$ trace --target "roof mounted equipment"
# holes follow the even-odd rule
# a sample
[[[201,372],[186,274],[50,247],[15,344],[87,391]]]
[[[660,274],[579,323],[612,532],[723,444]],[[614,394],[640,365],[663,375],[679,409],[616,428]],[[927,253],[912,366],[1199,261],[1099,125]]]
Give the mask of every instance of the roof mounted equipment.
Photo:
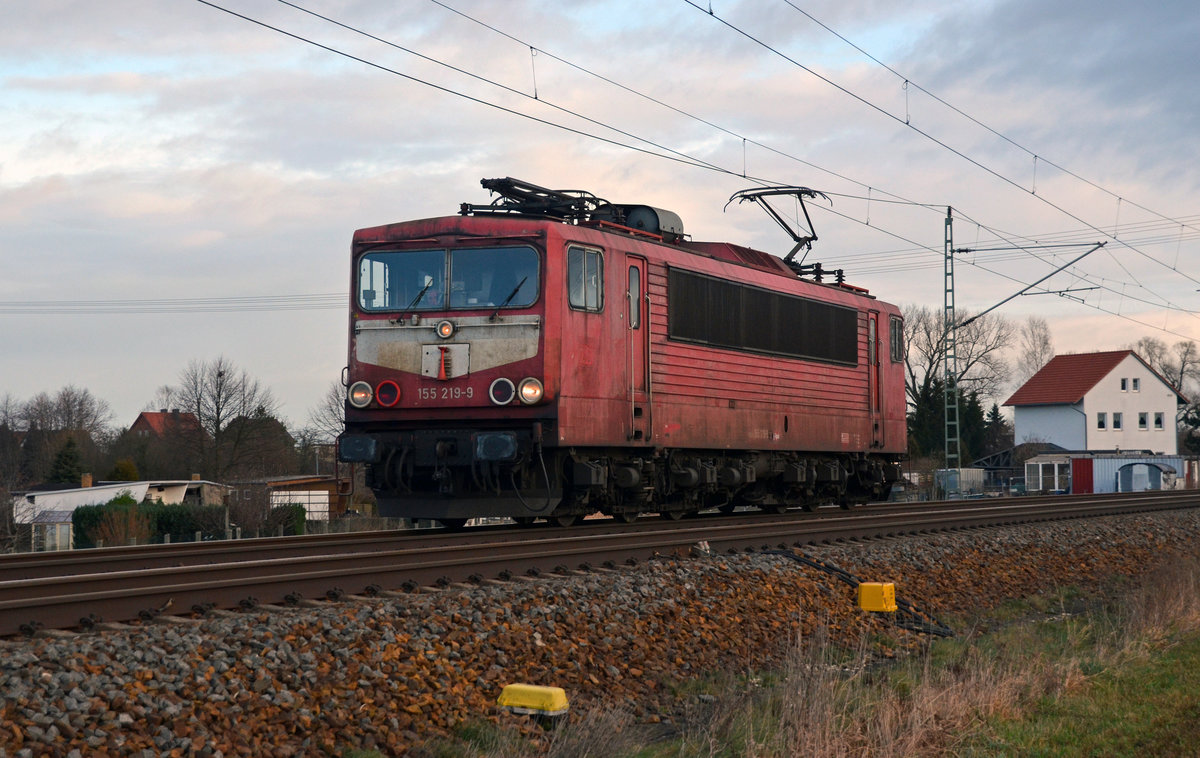
[[[814,241],[818,239],[806,206],[804,201],[805,197],[812,198],[821,197],[828,201],[828,196],[821,192],[798,186],[781,186],[748,189],[735,192],[726,203],[726,207],[736,199],[740,202],[752,201],[760,205],[764,210],[796,243],[792,249],[782,260],[800,276],[812,271],[803,271],[803,262]],[[788,221],[768,202],[767,197],[780,196],[794,196],[803,214],[808,234],[802,234],[791,226]],[[802,247],[806,250],[805,254],[798,263],[793,262],[794,256]]]
[[[589,192],[578,190],[552,190],[506,176],[501,179],[482,179],[481,186],[499,196],[489,205],[460,204],[461,215],[478,214],[505,214],[547,216],[567,221],[576,221],[588,218],[600,207],[610,205],[607,201],[596,197]]]
[[[666,242],[676,242],[684,236],[682,220],[673,212],[645,205],[613,204],[588,192],[580,190],[553,190],[509,177],[499,179],[482,179],[481,186],[499,196],[489,205],[460,204],[461,215],[517,215],[547,217],[574,224],[589,222],[614,224],[660,237]]]

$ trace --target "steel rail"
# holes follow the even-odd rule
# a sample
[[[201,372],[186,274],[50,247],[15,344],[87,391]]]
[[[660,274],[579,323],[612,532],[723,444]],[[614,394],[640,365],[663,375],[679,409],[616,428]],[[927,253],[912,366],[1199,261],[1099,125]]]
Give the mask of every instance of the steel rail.
[[[712,550],[728,552],[945,530],[1194,507],[1200,504],[1196,492],[1146,493],[1115,498],[1079,496],[1055,499],[1053,507],[1022,498],[912,505],[905,508],[880,508],[862,512],[831,512],[816,519],[790,515],[773,519],[702,519],[674,522],[651,520],[627,526],[589,529],[494,530],[479,535],[459,533],[452,536],[465,541],[411,540],[371,550],[79,574],[0,582],[0,635],[10,635],[38,628],[64,628],[85,625],[92,619],[123,620],[196,610],[294,602],[301,598],[338,598],[348,594],[373,594],[379,591],[511,576],[517,574],[587,568],[667,554],[683,555],[698,542],[706,542]]]
[[[245,559],[296,557],[341,552],[377,551],[384,544],[423,540],[442,540],[451,543],[461,538],[445,530],[386,530],[276,537],[269,537],[80,549],[69,551],[0,554],[0,582],[101,572],[200,565]]]
[[[132,546],[118,546],[81,550],[26,553],[0,554],[0,583],[58,576],[200,565],[258,559],[314,556],[342,552],[373,552],[409,544],[464,544],[478,539],[485,531],[494,539],[525,539],[528,531],[511,527],[476,527],[461,533],[440,529],[376,531],[160,544]],[[737,519],[811,519],[842,517],[848,512],[836,507],[829,507],[810,513],[797,510],[778,515],[756,513],[710,514],[701,519],[716,519],[724,523],[741,523]],[[850,511],[858,515],[911,513],[933,508],[962,508],[964,500],[935,502],[870,504]],[[626,535],[630,529],[661,529],[659,521],[648,517],[633,525],[601,520],[583,522],[572,529],[613,530]],[[1096,500],[1112,498],[1127,499],[1132,495],[1032,497],[1017,500],[1003,498],[977,501],[1039,507],[1080,497]]]

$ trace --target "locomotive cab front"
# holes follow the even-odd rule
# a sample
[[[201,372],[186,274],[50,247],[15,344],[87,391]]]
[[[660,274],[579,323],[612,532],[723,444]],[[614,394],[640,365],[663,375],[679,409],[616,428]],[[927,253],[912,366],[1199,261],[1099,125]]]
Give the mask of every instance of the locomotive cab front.
[[[452,523],[471,517],[485,501],[490,512],[519,516],[530,513],[531,498],[543,509],[553,508],[548,477],[538,475],[542,434],[554,425],[553,384],[545,375],[544,235],[531,234],[504,239],[469,228],[474,220],[451,218],[359,230],[354,242],[346,427],[338,445],[339,460],[367,464],[368,483],[377,494],[381,515],[432,518]]]

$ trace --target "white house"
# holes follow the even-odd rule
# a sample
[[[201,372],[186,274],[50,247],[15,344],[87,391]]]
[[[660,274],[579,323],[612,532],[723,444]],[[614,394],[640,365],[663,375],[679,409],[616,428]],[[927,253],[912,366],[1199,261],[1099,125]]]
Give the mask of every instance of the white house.
[[[1171,456],[1177,454],[1176,418],[1177,406],[1189,402],[1132,350],[1062,355],[1055,357],[1013,394],[1003,405],[1014,407],[1014,436],[1016,442],[1050,442],[1069,450],[1146,450]]]

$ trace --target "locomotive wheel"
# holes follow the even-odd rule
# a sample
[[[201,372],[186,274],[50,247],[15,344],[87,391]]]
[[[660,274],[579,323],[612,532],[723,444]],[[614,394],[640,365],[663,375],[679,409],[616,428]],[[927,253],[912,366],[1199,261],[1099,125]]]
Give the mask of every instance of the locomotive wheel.
[[[682,510],[665,510],[661,512],[661,516],[665,519],[671,521],[677,521],[683,518],[686,513]]]
[[[468,519],[464,518],[445,518],[439,520],[446,529],[453,530],[459,530],[464,528]]]
[[[535,521],[535,517],[512,517],[517,526],[522,527],[528,527],[533,525]]]
[[[723,514],[728,515],[734,513],[736,508],[736,504],[731,503],[727,503],[718,507],[718,511]]]
[[[569,527],[574,525],[578,522],[580,518],[578,514],[563,514],[548,516],[548,520],[552,525],[556,525],[560,527]]]
[[[638,511],[628,510],[614,513],[613,517],[617,522],[626,524],[635,522],[641,514]]]

